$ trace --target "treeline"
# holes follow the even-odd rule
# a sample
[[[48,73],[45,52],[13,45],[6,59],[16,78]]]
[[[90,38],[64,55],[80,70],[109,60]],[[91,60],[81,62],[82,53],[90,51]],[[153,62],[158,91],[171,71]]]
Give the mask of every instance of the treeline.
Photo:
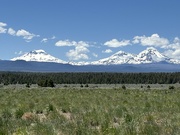
[[[47,80],[50,80],[54,82],[52,83],[59,84],[153,84],[157,83],[162,84],[170,84],[179,83],[180,81],[180,72],[174,73],[35,73],[15,72],[0,72],[0,83],[7,84],[36,84],[41,83]],[[47,83],[51,83],[53,82],[49,82]]]

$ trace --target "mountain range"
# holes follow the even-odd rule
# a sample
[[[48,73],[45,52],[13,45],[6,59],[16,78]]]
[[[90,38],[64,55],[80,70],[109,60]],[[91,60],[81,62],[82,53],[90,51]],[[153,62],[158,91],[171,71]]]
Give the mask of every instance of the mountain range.
[[[123,51],[120,51],[114,54],[109,57],[96,61],[90,62],[67,62],[60,59],[54,57],[47,53],[43,50],[35,50],[28,53],[26,53],[23,55],[22,56],[11,59],[12,61],[21,60],[27,61],[46,62],[50,62],[66,64],[77,65],[110,65],[129,64],[145,64],[152,63],[165,62],[175,64],[180,64],[180,60],[170,58],[166,56],[161,53],[156,49],[152,47],[150,47],[136,55],[135,54],[127,53]]]
[[[107,58],[102,59],[91,63],[94,64],[99,65],[103,65],[120,64],[145,64],[152,63],[165,62],[175,64],[180,64],[180,60],[170,58],[166,56],[161,53],[156,49],[152,47],[150,47],[136,55],[134,54],[128,53],[121,51],[118,52],[114,54]]]
[[[60,59],[54,57],[47,53],[43,50],[35,50],[25,54],[19,57],[14,58],[10,60],[0,60],[0,71],[6,71],[27,72],[180,72],[180,61],[177,59],[173,59],[166,56],[161,53],[154,48],[150,47],[136,55],[136,54],[127,53],[122,51],[120,51],[106,58],[91,62],[67,62]]]

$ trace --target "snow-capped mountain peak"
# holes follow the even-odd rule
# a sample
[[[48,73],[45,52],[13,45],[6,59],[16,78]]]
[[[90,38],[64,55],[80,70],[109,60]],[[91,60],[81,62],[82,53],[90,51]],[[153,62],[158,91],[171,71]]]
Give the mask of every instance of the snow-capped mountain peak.
[[[21,60],[30,61],[45,62],[49,62],[62,63],[66,63],[66,62],[60,59],[54,57],[47,53],[43,50],[39,49],[41,50],[35,50],[28,53],[26,53],[23,55],[22,56],[11,59],[12,61]]]
[[[38,49],[40,50],[35,50],[30,52],[30,53],[35,54],[47,54],[44,50]]]
[[[152,47],[150,47],[145,50],[141,52],[134,58],[135,60],[140,62],[141,63],[150,63],[164,61],[169,60],[169,58],[160,53],[158,50]]]
[[[127,63],[128,60],[133,58],[135,56],[133,54],[127,53],[123,51],[120,51],[116,53],[107,58],[101,59],[97,61],[91,62],[91,64],[98,65],[103,65],[118,64],[123,64]]]
[[[158,50],[153,47],[148,47],[147,49],[139,53],[139,55],[156,55],[160,57],[162,57],[162,55],[159,51],[158,53]]]

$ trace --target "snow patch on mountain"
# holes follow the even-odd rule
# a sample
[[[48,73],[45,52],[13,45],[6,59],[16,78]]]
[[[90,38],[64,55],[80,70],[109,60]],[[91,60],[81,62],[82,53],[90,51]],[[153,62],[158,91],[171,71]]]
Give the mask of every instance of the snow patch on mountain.
[[[23,55],[22,56],[11,59],[13,61],[20,60],[29,61],[44,62],[50,62],[59,63],[63,63],[65,64],[66,62],[60,59],[54,57],[50,55],[43,50],[36,50],[32,51],[28,53],[26,53]]]

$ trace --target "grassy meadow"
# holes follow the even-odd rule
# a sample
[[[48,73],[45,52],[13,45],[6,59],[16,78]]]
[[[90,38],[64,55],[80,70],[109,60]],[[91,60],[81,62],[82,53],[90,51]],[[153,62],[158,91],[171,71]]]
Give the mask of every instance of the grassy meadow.
[[[130,88],[123,89],[120,87],[105,88],[93,87],[69,87],[65,84],[64,87],[49,88],[33,87],[29,88],[21,87],[7,87],[1,86],[0,91],[0,135],[12,134],[13,135],[176,135],[180,134],[180,89],[176,88],[170,91],[167,86],[160,89],[154,87],[146,88],[144,86],[134,89],[128,89]]]

